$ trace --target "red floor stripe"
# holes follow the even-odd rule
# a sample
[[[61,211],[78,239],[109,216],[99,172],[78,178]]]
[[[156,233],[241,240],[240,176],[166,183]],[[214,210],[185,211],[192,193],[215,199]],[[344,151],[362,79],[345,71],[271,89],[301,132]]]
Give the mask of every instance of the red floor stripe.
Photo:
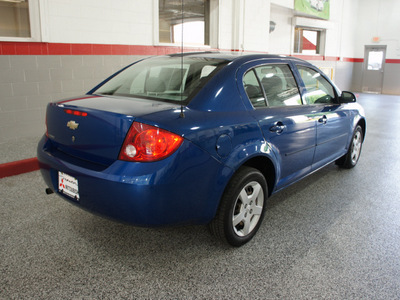
[[[31,158],[18,161],[1,164],[0,165],[0,178],[8,177],[9,176],[18,175],[24,173],[35,171],[39,169],[39,164],[37,158],[35,157],[36,158]]]

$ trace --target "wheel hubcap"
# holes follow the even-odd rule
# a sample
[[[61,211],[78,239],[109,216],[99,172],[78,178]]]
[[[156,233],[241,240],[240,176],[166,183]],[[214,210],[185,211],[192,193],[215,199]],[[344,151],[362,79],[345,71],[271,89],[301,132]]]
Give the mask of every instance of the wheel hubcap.
[[[233,228],[235,232],[238,236],[245,236],[252,232],[258,223],[260,219],[263,208],[264,202],[264,193],[261,185],[257,181],[252,181],[245,186],[241,191],[237,197],[234,209],[232,218]]]
[[[353,140],[352,145],[351,159],[353,164],[354,164],[357,162],[360,155],[361,150],[362,140],[361,133],[358,131],[357,131],[354,136]]]

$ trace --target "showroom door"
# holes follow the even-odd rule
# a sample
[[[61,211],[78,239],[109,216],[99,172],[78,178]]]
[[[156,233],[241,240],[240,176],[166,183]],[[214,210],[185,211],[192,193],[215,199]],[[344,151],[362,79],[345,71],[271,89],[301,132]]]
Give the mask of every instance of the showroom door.
[[[371,93],[382,93],[384,71],[386,52],[386,46],[376,45],[378,46],[365,46],[365,52],[363,70],[362,88],[362,92]]]

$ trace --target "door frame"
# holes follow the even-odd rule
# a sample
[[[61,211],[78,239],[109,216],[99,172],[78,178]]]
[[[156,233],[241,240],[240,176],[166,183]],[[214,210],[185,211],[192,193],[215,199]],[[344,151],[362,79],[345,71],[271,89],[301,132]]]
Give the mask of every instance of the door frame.
[[[362,69],[362,77],[361,88],[362,92],[369,93],[374,93],[381,94],[383,90],[384,75],[385,67],[386,55],[387,49],[387,45],[365,45],[364,48],[364,61]],[[366,73],[368,70],[368,64],[369,52],[374,51],[372,50],[376,50],[383,51],[383,55],[382,64],[381,70],[378,72],[381,72],[381,78],[379,84],[378,91],[371,91],[367,85],[365,81]]]

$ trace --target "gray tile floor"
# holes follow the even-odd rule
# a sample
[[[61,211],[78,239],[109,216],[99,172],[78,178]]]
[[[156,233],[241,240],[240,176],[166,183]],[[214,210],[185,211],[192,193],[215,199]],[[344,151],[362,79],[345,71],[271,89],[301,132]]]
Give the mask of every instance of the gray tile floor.
[[[263,225],[255,238],[248,244],[238,249],[227,248],[212,239],[204,225],[162,229],[145,229],[123,225],[94,216],[71,205],[54,195],[46,196],[44,190],[45,186],[38,172],[0,179],[0,299],[263,299],[400,299],[400,187],[399,183],[400,157],[400,97],[391,96],[361,95],[359,102],[363,104],[368,115],[367,136],[359,164],[354,170],[341,170],[332,164],[271,198]]]

